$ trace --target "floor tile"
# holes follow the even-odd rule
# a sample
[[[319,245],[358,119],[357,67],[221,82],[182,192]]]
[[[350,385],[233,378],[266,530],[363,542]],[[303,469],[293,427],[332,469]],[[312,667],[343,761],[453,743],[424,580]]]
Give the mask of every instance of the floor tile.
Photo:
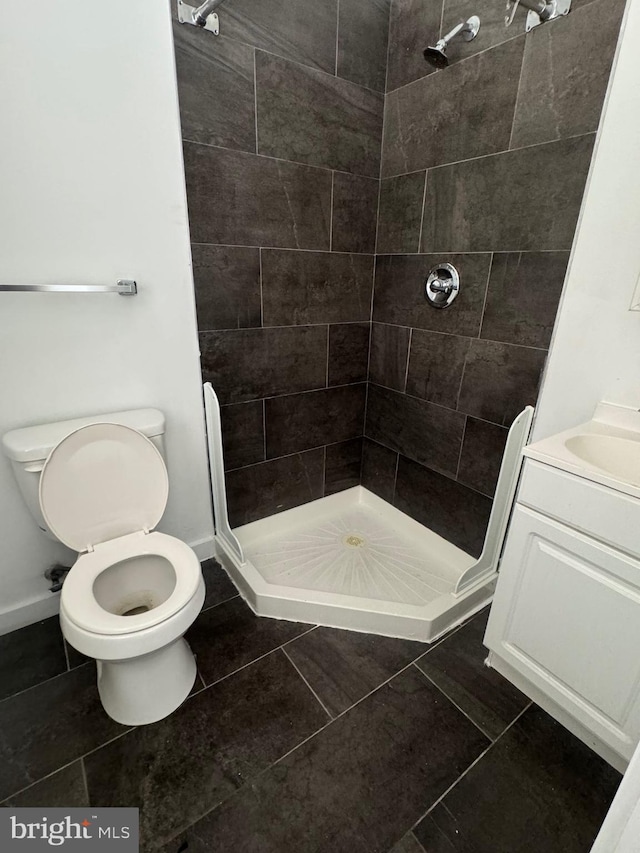
[[[149,849],[166,842],[326,723],[328,717],[283,653],[276,652],[189,700],[170,717],[156,724],[138,728],[86,758],[87,778],[91,805],[99,807],[126,806],[140,808],[142,849]]]
[[[127,730],[109,718],[103,709],[97,692],[95,666],[90,662],[0,703],[0,798],[8,797]]]
[[[187,834],[189,853],[208,853],[213,849],[238,853],[312,853],[385,853],[488,745],[487,738],[414,668],[402,673],[293,752],[197,824]]]
[[[54,616],[48,619],[25,627],[0,637],[0,700],[40,683],[65,671],[67,667],[62,634],[58,617]]]
[[[214,558],[203,561],[202,568],[206,589],[205,601],[203,606],[203,610],[238,596],[238,591],[228,574],[216,560]]]
[[[417,662],[417,666],[465,713],[492,739],[501,734],[505,729],[529,703],[529,699],[498,673],[484,664],[488,651],[483,644],[488,613],[483,613],[474,618],[426,654]]]
[[[566,730],[538,708],[531,707],[514,725],[456,785],[443,800],[413,831],[428,853],[577,853],[588,853],[620,781],[620,775]]]
[[[287,653],[327,708],[334,716],[344,711],[392,676],[422,653],[427,647],[421,643],[405,640],[324,627],[319,628],[299,638],[287,646]]]
[[[305,624],[255,616],[247,605],[239,597],[201,613],[186,635],[188,641],[197,658],[198,668],[206,683],[210,684],[253,661],[308,630],[311,626]]]
[[[25,790],[9,798],[2,805],[23,808],[36,807],[51,808],[57,807],[66,808],[82,807],[88,804],[88,800],[81,760],[77,761],[38,782]]]

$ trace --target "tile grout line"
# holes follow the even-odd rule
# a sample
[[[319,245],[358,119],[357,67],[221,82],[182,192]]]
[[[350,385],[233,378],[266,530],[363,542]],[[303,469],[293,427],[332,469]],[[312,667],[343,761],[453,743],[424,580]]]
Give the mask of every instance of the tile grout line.
[[[236,148],[199,141],[186,138],[182,138],[183,143],[188,145],[228,152],[241,156],[275,161],[325,173],[330,173],[334,171],[376,181],[377,179],[376,175],[342,169],[335,169],[331,167],[302,161],[292,160],[282,157],[277,157],[273,155]],[[537,144],[548,144],[546,143],[535,143],[525,147],[533,147]],[[549,142],[557,142],[562,140],[552,140]],[[582,135],[589,135],[593,131]]]
[[[390,257],[403,256],[414,257],[420,255],[429,255],[438,256],[446,254],[467,255],[524,254],[570,254],[571,246],[567,248],[558,248],[546,249],[542,248],[528,249],[515,248],[509,249],[492,249],[474,250],[446,249],[442,251],[408,252],[353,252],[337,250],[332,250],[330,254],[339,255],[347,255],[359,257]],[[310,248],[286,246],[260,246],[245,244],[218,243],[192,240],[190,246],[206,246],[218,248],[245,249],[262,249],[268,252],[288,252],[329,254],[329,248]],[[225,330],[238,330],[238,327],[229,327]],[[254,329],[260,327],[242,327],[240,328]],[[377,178],[367,178],[367,180],[377,181]],[[344,322],[366,322],[364,321],[340,321]],[[225,329],[216,329],[212,331],[224,331]],[[405,175],[398,175],[393,177],[402,177]],[[416,173],[426,170],[420,169]]]
[[[424,679],[428,682],[454,706],[463,716],[469,720],[473,725],[490,743],[491,746],[497,739],[490,736],[487,732],[483,730],[479,723],[478,723],[441,687],[426,673],[414,662],[414,666]]]
[[[331,175],[330,207],[329,235],[329,252],[333,252],[333,220],[334,198],[334,190],[335,172],[332,170]]]
[[[564,137],[529,144],[513,148],[506,148],[498,151],[488,152],[471,157],[464,158],[459,160],[427,165],[406,172],[396,173],[384,176],[384,180],[401,177],[418,173],[426,170],[431,171],[438,169],[443,169],[493,157],[498,157],[508,154],[523,151],[534,148],[540,148],[545,146],[552,145],[596,135],[597,129],[593,131],[589,131]],[[558,248],[554,251],[561,251]],[[196,143],[204,145],[206,143]],[[301,165],[310,165],[308,164],[298,164]]]
[[[339,44],[340,15],[340,0],[337,0],[336,7],[336,28],[335,51],[334,76],[338,78],[338,66]]]
[[[516,150],[511,147],[512,145],[520,96],[520,92],[522,84],[524,72],[526,51],[527,45],[530,41],[527,37],[528,33],[524,32],[525,39],[522,53],[521,64],[516,91],[516,96],[514,104],[509,140],[508,145],[508,150]]]
[[[80,761],[81,770],[85,792],[86,800],[88,805],[91,805],[89,791],[88,780],[84,758],[81,758]]]
[[[66,640],[63,634],[62,642],[63,640],[63,645],[65,657],[67,669],[67,672],[70,672],[72,668],[71,668],[69,656],[68,652],[68,648]]]
[[[412,326],[409,330],[409,334],[407,350],[406,362],[404,380],[402,393],[406,393],[407,386],[408,380],[410,359],[412,340],[413,329]]]
[[[422,250],[423,236],[424,218],[426,202],[426,196],[428,179],[429,169],[425,169],[425,173],[423,193],[419,233],[418,240],[418,250],[417,254],[423,254]]]
[[[268,461],[267,452],[267,440],[266,417],[266,400],[264,397],[261,401],[262,405],[262,416],[263,438],[263,462]],[[256,464],[262,464],[260,463],[253,463]],[[237,469],[230,469],[233,470],[239,470]]]
[[[468,422],[468,417],[469,416],[465,415],[465,421],[463,427],[457,464],[456,469],[455,480],[459,483],[459,478],[460,468],[466,433],[467,426]]]
[[[458,783],[475,767],[500,740],[517,722],[520,718],[534,703],[530,701],[527,705],[504,730],[460,775],[443,793],[437,800],[433,802],[427,810],[413,825],[408,831],[413,833],[417,827],[430,813],[438,805],[439,805]]]
[[[476,340],[486,340],[481,336],[485,318],[485,314],[488,298],[491,279],[491,275],[493,270],[494,258],[494,253],[492,253],[489,262],[489,266],[485,288],[483,303],[480,315],[480,326]],[[520,261],[520,254],[519,259],[518,264]]]
[[[255,154],[259,156],[259,145],[258,122],[258,101],[257,96],[258,92],[257,81],[257,49],[254,45],[253,50],[253,71],[254,93],[254,113],[255,135]]]
[[[282,648],[281,650],[291,665],[320,705],[328,717],[330,721],[335,719],[320,697],[316,692],[298,667],[285,648]]]

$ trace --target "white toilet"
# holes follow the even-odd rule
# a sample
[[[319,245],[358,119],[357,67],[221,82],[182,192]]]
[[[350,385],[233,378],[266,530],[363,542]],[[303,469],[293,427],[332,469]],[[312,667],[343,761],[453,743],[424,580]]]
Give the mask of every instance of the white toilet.
[[[12,462],[21,491],[40,528],[79,553],[62,586],[60,613],[62,632],[72,647],[97,661],[98,688],[105,711],[115,720],[126,725],[148,724],[168,716],[186,699],[196,678],[196,663],[183,635],[196,618],[204,602],[205,589],[199,561],[192,549],[180,540],[153,530],[162,517],[168,497],[168,474],[162,457],[164,417],[158,410],[146,409],[15,430],[2,437],[5,452]]]

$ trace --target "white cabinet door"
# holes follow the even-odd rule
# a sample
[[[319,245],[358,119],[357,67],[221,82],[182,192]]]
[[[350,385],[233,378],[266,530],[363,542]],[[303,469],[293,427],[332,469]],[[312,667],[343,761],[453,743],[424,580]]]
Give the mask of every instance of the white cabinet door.
[[[630,758],[640,735],[640,562],[576,532],[521,505],[516,505],[503,557],[500,576],[484,642],[491,650],[622,756]]]

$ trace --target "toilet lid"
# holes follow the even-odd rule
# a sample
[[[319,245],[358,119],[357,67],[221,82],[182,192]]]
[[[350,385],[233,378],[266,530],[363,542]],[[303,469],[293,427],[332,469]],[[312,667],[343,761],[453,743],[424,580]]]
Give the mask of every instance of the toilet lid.
[[[41,473],[39,489],[40,504],[45,521],[58,539],[75,551],[85,551],[98,544],[145,529],[152,530],[162,517],[168,497],[168,477],[162,456],[152,442],[135,429],[118,424],[101,423],[84,426],[65,437],[51,452]]]

